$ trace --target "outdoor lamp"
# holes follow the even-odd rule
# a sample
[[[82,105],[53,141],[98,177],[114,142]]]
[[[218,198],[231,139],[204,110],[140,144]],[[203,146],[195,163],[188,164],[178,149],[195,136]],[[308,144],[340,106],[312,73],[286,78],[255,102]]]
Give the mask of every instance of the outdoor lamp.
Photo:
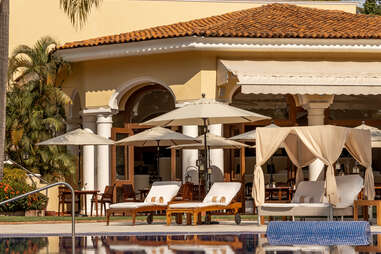
[[[28,160],[29,158],[29,154],[27,153],[23,153],[22,158],[24,160]]]
[[[355,164],[352,170],[353,173],[358,174],[360,173],[360,169],[358,165],[358,163],[359,162],[355,161]]]
[[[338,170],[342,169],[341,168],[341,165],[338,160],[335,165],[335,169]]]

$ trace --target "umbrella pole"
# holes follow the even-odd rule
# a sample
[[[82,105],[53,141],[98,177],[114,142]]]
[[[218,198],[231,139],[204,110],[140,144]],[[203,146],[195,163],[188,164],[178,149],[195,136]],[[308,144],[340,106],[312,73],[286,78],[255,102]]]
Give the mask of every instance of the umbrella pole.
[[[157,140],[157,173],[160,177],[159,167],[159,163],[160,149],[159,142],[161,142]]]
[[[208,169],[208,159],[207,142],[207,119],[205,118],[203,118],[204,126],[204,149],[205,155],[204,166],[204,177],[207,173]],[[207,185],[207,184],[205,180],[205,189]],[[205,171],[206,173],[205,175]]]

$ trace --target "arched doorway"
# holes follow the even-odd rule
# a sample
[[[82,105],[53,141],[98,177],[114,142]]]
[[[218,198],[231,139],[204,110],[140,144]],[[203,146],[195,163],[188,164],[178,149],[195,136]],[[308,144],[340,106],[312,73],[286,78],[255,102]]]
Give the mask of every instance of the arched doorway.
[[[169,90],[162,85],[149,83],[140,85],[136,90],[127,92],[124,97],[120,100],[121,105],[119,105],[120,111],[113,119],[112,138],[118,140],[140,132],[150,127],[141,125],[140,124],[159,115],[170,111],[175,108],[175,100]],[[148,188],[153,179],[170,180],[171,174],[171,150],[167,149],[160,149],[160,173],[157,169],[156,164],[156,147],[145,147],[117,146],[112,148],[112,182],[118,185],[123,184],[129,184],[133,185],[136,191]]]

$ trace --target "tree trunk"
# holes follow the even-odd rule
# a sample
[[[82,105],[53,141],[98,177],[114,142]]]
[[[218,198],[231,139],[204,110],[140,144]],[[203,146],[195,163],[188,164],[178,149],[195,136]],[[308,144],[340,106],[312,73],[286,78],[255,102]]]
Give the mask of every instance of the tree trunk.
[[[4,156],[5,140],[5,132],[6,110],[6,95],[8,75],[8,59],[9,37],[9,0],[1,0],[0,3],[0,181],[2,181],[3,177]]]

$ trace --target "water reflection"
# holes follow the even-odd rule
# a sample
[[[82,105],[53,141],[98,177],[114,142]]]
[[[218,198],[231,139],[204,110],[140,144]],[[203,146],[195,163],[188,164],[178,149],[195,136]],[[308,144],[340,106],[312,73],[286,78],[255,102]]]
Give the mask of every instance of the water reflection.
[[[239,235],[187,235],[133,236],[89,236],[76,238],[75,245],[75,253],[92,254],[118,254],[122,253],[135,254],[240,254],[253,253],[257,254],[284,253],[320,253],[329,254],[376,253],[381,253],[381,235],[372,235],[371,244],[367,246],[357,246],[343,245],[339,246],[299,245],[271,245],[264,234],[241,234]],[[44,237],[40,238],[0,238],[0,253],[72,253],[72,242],[70,237]]]

